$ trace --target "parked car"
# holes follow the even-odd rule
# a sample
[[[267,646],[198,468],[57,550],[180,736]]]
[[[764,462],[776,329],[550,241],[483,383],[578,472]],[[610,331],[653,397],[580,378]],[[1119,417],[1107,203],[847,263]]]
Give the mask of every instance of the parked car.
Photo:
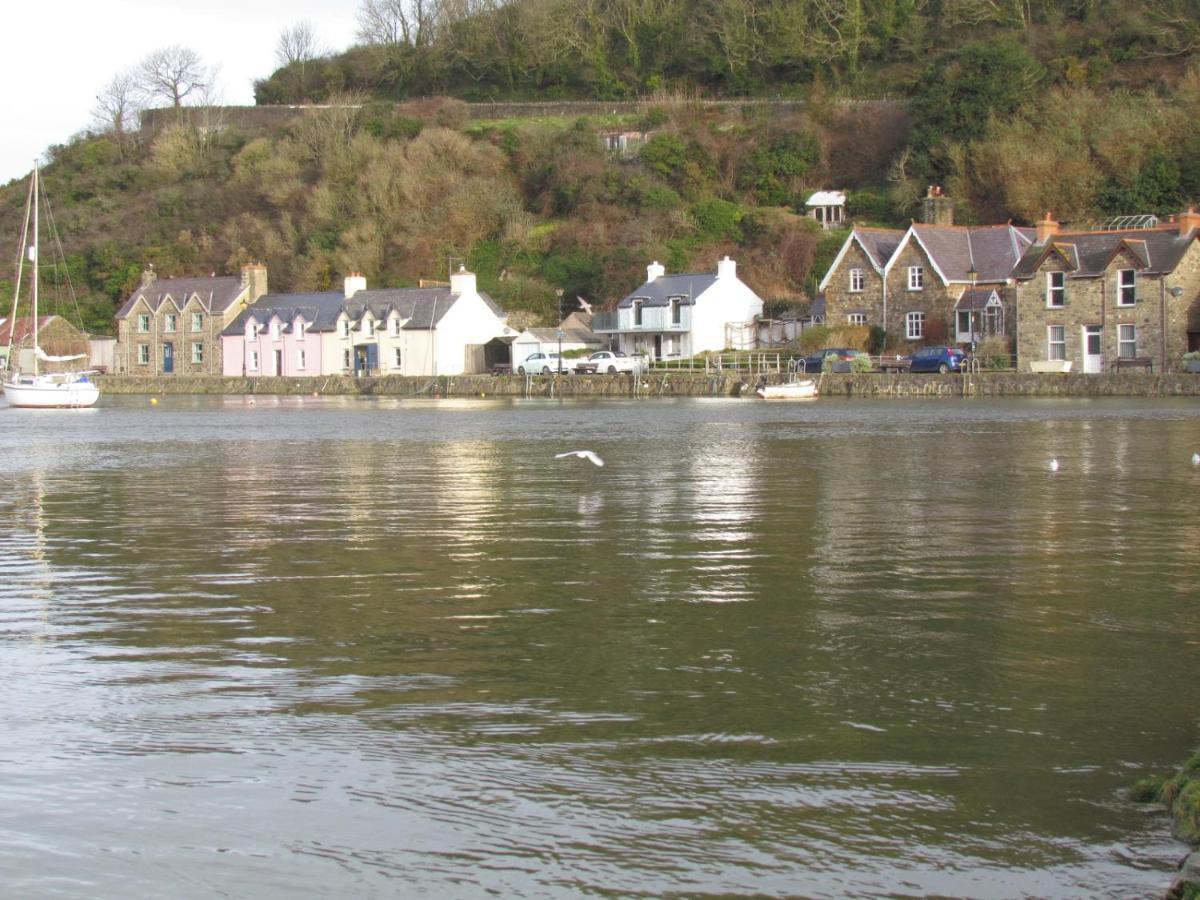
[[[572,372],[574,367],[573,361],[565,358],[560,359],[559,355],[555,352],[545,353],[536,351],[525,358],[518,368],[518,374],[535,373],[549,374],[553,372],[566,373]]]
[[[936,372],[945,373],[959,370],[965,355],[960,349],[953,347],[939,346],[921,348],[912,354],[909,372]]]
[[[849,348],[824,348],[806,357],[794,360],[793,367],[797,372],[818,373],[824,370],[826,360],[832,358],[833,372],[850,372],[850,361],[857,357],[868,357],[865,352],[857,349]]]
[[[639,357],[632,357],[621,351],[597,351],[584,360],[576,364],[575,371],[580,374],[610,373],[638,373],[641,369],[641,362]]]

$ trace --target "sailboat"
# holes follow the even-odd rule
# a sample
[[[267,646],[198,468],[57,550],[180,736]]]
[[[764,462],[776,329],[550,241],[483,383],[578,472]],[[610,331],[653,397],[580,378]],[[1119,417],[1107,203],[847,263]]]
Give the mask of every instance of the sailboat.
[[[10,406],[29,408],[71,408],[90,407],[98,401],[99,391],[86,372],[62,372],[44,373],[40,371],[40,362],[58,363],[84,359],[86,355],[53,356],[45,353],[38,342],[39,314],[38,310],[39,292],[38,264],[40,187],[38,165],[34,164],[21,239],[23,249],[32,227],[32,241],[28,246],[28,256],[31,266],[31,304],[30,314],[33,356],[32,373],[14,372],[3,384],[4,396]],[[12,370],[14,357],[19,353],[15,340],[17,316],[25,254],[21,254],[18,266],[11,316],[8,327],[8,367]]]

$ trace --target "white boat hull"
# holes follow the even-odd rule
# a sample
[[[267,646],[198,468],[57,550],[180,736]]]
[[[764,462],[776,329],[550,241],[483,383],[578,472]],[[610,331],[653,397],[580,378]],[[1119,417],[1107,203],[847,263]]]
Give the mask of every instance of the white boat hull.
[[[767,400],[811,400],[817,397],[817,383],[812,380],[801,380],[779,385],[765,385],[757,389],[758,395]]]
[[[99,391],[94,383],[73,374],[62,375],[19,376],[3,385],[4,396],[10,407],[20,408],[81,408],[93,406],[98,401]]]

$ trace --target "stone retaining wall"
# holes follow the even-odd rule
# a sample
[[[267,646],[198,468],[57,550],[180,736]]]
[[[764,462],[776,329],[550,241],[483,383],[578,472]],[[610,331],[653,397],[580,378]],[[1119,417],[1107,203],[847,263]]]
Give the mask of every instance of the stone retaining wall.
[[[112,375],[95,377],[103,394],[177,394],[376,395],[422,397],[533,396],[550,397],[753,396],[757,377],[735,374],[653,373],[636,380],[629,376],[536,376],[530,377],[477,375],[422,377],[383,376],[358,378],[342,376],[299,378],[266,377],[178,376],[147,377]],[[820,391],[824,397],[918,397],[1007,396],[1011,397],[1200,396],[1200,375],[1126,372],[1091,375],[1000,372],[975,375],[965,385],[962,376],[887,374],[825,375]],[[779,376],[768,380],[779,384]]]

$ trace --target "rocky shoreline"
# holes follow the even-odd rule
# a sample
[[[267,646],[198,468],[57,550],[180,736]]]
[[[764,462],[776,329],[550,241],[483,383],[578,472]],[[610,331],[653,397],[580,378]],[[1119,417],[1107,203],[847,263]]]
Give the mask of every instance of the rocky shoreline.
[[[1133,796],[1136,801],[1161,804],[1172,816],[1172,831],[1177,838],[1197,848],[1181,861],[1178,875],[1166,893],[1166,900],[1200,900],[1200,752],[1196,752],[1173,777],[1166,779],[1143,779],[1133,787]]]
[[[770,384],[786,380],[778,375],[657,371],[636,377],[626,375],[564,376],[468,375],[446,376],[368,376],[266,377],[101,375],[95,378],[103,394],[184,394],[339,395],[419,397],[643,397],[666,396],[716,397],[755,397],[754,389],[764,376]],[[1200,374],[1119,372],[1089,375],[985,372],[971,375],[916,375],[905,373],[874,373],[825,375],[820,388],[823,397],[1157,397],[1200,396]]]

